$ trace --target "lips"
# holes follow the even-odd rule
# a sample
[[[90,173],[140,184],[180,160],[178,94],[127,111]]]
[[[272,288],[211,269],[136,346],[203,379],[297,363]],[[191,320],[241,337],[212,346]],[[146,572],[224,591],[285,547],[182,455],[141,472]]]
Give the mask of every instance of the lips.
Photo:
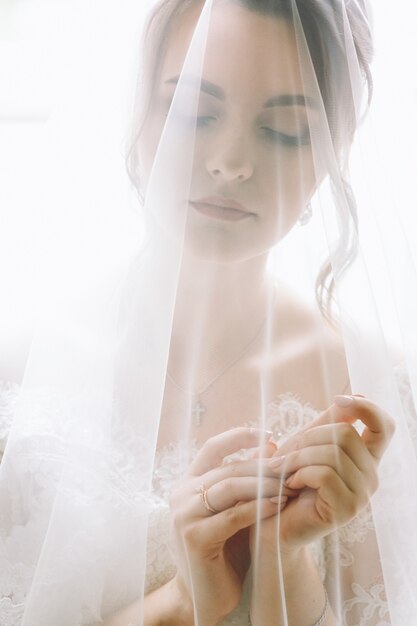
[[[217,219],[229,221],[238,221],[249,218],[254,215],[246,207],[231,199],[223,197],[216,197],[207,197],[196,200],[190,201],[191,206],[198,212],[214,219]]]

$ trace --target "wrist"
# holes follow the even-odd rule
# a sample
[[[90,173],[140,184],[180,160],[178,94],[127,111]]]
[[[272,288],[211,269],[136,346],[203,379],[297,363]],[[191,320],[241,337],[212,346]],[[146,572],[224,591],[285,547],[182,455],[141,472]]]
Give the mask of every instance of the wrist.
[[[281,544],[279,546],[275,546],[275,549],[264,549],[261,545],[257,553],[256,558],[252,557],[256,565],[257,571],[261,572],[263,571],[270,572],[279,566],[286,572],[290,572],[293,570],[297,570],[305,561],[309,559],[311,554],[310,547],[307,545],[290,548]]]
[[[169,612],[166,613],[167,617],[161,622],[161,626],[194,626],[195,622],[194,618],[197,613],[197,618],[198,626],[217,626],[222,623],[228,613],[213,612],[205,606],[195,607],[193,601],[183,580],[178,573],[168,584],[170,588],[166,591],[170,593]]]
[[[252,609],[266,604],[270,602],[270,598],[277,598],[283,592],[290,597],[295,589],[299,592],[300,572],[311,571],[312,563],[312,555],[308,548],[305,547],[295,550],[280,552],[279,557],[276,551],[265,559],[263,555],[259,556],[254,566],[253,573],[254,579],[252,601]],[[282,581],[284,581],[284,588],[282,588]]]
[[[317,616],[315,626],[327,624],[329,608],[326,594],[313,555],[309,546],[305,546],[299,549],[288,551],[281,555],[280,563],[275,552],[274,559],[270,559],[268,564],[261,560],[258,568],[254,570],[254,582],[251,601],[250,615],[253,626],[283,626],[288,623],[312,625],[312,616]],[[282,594],[285,594],[285,616],[282,609]],[[304,603],[299,603],[302,595]],[[320,611],[322,603],[324,608]]]

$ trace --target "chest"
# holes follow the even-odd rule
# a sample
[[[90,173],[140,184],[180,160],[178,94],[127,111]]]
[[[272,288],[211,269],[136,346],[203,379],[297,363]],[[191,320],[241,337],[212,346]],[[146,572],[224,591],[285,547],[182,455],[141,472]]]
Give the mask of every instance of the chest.
[[[315,333],[307,333],[277,343],[276,349],[249,356],[219,376],[206,380],[204,386],[185,388],[168,378],[165,387],[159,434],[158,447],[180,439],[193,438],[200,443],[215,435],[228,429],[248,424],[264,427],[271,423],[271,414],[277,411],[276,399],[288,394],[321,412],[333,402],[333,395],[349,392],[349,378],[345,355],[342,347],[333,341],[319,342]]]
[[[158,449],[180,439],[193,439],[200,445],[215,435],[229,429],[247,425],[273,430],[278,432],[300,426],[303,419],[301,408],[306,405],[322,409],[326,406],[317,391],[317,385],[306,383],[307,373],[300,370],[299,375],[291,378],[285,370],[278,372],[272,371],[270,377],[252,367],[246,367],[229,373],[208,388],[192,394],[181,390],[168,380],[166,385],[158,439]],[[312,388],[317,393],[310,393]]]

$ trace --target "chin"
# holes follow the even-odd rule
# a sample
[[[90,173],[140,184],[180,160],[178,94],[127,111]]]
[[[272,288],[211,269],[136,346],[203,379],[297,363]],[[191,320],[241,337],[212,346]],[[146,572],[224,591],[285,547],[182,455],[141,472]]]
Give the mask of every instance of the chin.
[[[196,235],[188,232],[185,238],[184,245],[184,252],[190,262],[192,260],[218,264],[228,264],[245,262],[253,258],[269,252],[270,247],[257,244],[253,237],[248,242],[247,237],[242,238],[227,236],[223,234],[210,237],[210,233]]]
[[[241,251],[241,252],[227,248],[223,248],[217,247],[217,250],[210,249],[206,246],[199,247],[194,245],[190,245],[186,244],[184,251],[188,261],[192,262],[192,260],[214,264],[229,264],[242,262],[247,260],[252,256],[247,254],[247,251]]]

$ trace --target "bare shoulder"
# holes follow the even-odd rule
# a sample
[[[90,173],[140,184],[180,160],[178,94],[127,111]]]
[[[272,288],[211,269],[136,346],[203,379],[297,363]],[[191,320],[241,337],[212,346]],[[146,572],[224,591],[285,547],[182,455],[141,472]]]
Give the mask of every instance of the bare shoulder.
[[[309,306],[292,291],[287,290],[276,310],[276,342],[274,376],[279,386],[295,393],[318,409],[324,409],[333,402],[333,396],[337,394],[350,393],[350,383],[343,337],[323,317],[317,307]]]

